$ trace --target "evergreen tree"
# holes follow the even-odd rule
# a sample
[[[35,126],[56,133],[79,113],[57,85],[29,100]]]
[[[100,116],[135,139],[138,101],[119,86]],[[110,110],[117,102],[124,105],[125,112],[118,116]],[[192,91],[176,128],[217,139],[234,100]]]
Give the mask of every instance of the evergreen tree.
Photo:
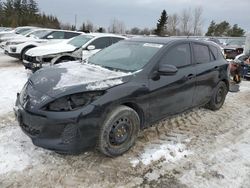
[[[44,27],[55,28],[60,28],[60,24],[57,18],[49,15],[49,16],[45,15],[44,13],[42,14],[39,13],[39,9],[37,3],[33,0],[7,0],[2,3],[1,4],[2,1],[0,0],[0,25],[3,26],[10,27],[8,26],[14,27],[26,25],[40,26]]]
[[[157,27],[155,31],[155,34],[159,36],[165,36],[167,28],[166,26],[167,24],[168,16],[166,11],[164,9],[161,14],[161,16],[159,20],[158,19]]]
[[[233,25],[233,27],[226,21],[220,22],[222,23],[216,24],[213,20],[210,25],[206,34],[206,36],[222,36],[239,37],[244,36],[245,32],[242,28],[238,27],[238,25],[236,24]]]
[[[207,30],[206,36],[214,36],[216,27],[216,25],[215,21],[212,21],[210,24],[209,28],[208,26],[208,32]]]
[[[228,33],[231,27],[229,23],[226,21],[224,21],[218,24],[216,24],[215,32],[214,35],[217,36],[228,36]]]
[[[29,1],[28,5],[30,14],[34,14],[35,15],[39,13],[39,11],[37,3],[33,0],[29,0]]]
[[[3,24],[2,22],[3,18],[3,12],[2,5],[2,1],[0,0],[0,26],[4,25]]]
[[[238,27],[237,23],[236,25],[235,23],[232,28],[228,31],[228,36],[235,37],[240,37],[244,36],[245,32],[242,28]]]

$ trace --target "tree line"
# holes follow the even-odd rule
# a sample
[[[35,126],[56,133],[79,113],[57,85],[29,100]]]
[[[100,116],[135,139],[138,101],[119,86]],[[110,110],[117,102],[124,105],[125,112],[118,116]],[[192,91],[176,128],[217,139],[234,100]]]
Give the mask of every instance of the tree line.
[[[179,14],[168,15],[165,9],[162,11],[161,16],[157,23],[155,31],[155,34],[160,36],[173,35],[183,35],[188,36],[192,35],[194,36],[198,36],[202,35],[203,18],[202,15],[203,11],[202,7],[197,7],[192,10],[190,9],[185,9],[178,15]],[[221,23],[215,24],[217,23],[213,20],[210,24],[206,33],[206,36],[220,36],[239,37],[244,36],[245,32],[244,29],[240,28],[236,23],[232,26],[226,21],[222,21]]]
[[[38,26],[52,28],[60,28],[60,23],[57,17],[51,15],[47,15],[44,13],[40,13],[38,6],[38,5],[35,0],[8,0],[4,1],[0,0],[0,26],[9,27],[15,27],[27,25],[32,26]]]
[[[244,35],[245,33],[244,29],[240,28],[237,24],[235,24],[232,26],[226,21],[219,23],[217,25],[215,21],[212,21],[209,26],[207,31],[206,36],[225,36],[236,37],[240,37]]]
[[[79,29],[80,31],[89,32],[106,32],[120,34],[145,35],[149,35],[152,34],[160,36],[182,36],[180,35],[189,36],[191,35],[196,36],[200,36],[204,33],[202,30],[204,21],[203,16],[203,8],[199,6],[193,9],[189,8],[183,9],[180,13],[168,14],[166,10],[162,11],[159,19],[156,24],[156,28],[145,28],[141,29],[137,27],[134,27],[128,30],[127,30],[124,22],[115,18],[111,20],[110,24],[107,29],[101,26],[95,26],[90,20],[83,22],[80,28],[76,28],[76,26],[70,24],[60,23],[57,17],[51,15],[47,15],[39,11],[38,5],[35,0],[0,0],[0,26],[11,27],[23,26],[26,25],[51,28],[58,28],[71,30],[75,30]],[[219,23],[212,21],[206,33],[206,36],[243,36],[246,32],[236,24],[232,26],[226,21]]]

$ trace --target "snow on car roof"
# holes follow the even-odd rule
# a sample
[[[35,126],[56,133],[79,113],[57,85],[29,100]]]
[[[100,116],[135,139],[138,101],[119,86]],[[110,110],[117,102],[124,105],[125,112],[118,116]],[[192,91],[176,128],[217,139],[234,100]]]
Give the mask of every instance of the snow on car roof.
[[[104,37],[105,36],[116,37],[127,38],[124,36],[118,35],[110,33],[97,33],[93,32],[95,33],[85,33],[85,35],[90,35],[96,37]]]

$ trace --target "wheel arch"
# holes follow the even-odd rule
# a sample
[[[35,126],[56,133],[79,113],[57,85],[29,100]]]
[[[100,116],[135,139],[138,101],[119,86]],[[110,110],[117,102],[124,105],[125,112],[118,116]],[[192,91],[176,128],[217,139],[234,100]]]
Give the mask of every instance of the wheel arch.
[[[227,88],[229,92],[229,81],[226,79],[222,79],[221,81],[225,83],[227,87]]]
[[[38,46],[33,45],[29,45],[25,47],[24,47],[21,52],[20,55],[22,57],[24,52],[28,49],[34,48]]]
[[[70,60],[68,61],[73,60],[77,60],[75,58],[69,55],[65,55],[67,54],[63,55],[62,55],[53,60],[54,65],[55,64],[59,63],[60,60]]]
[[[132,102],[126,102],[119,105],[122,105],[126,106],[134,110],[138,115],[140,119],[140,128],[142,129],[144,127],[145,117],[144,112],[136,103]]]

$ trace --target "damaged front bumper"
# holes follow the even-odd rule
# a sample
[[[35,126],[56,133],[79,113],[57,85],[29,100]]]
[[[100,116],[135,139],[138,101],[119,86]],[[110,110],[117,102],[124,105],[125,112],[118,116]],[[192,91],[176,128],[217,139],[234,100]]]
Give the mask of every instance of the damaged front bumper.
[[[30,137],[34,145],[41,147],[46,149],[53,150],[60,153],[75,154],[88,150],[95,147],[99,128],[99,123],[102,122],[100,116],[95,111],[95,106],[91,105],[86,106],[81,112],[77,111],[73,112],[47,112],[41,115],[30,112],[24,109],[20,103],[19,96],[17,98],[16,104],[14,108],[14,112],[20,126],[24,133]]]

